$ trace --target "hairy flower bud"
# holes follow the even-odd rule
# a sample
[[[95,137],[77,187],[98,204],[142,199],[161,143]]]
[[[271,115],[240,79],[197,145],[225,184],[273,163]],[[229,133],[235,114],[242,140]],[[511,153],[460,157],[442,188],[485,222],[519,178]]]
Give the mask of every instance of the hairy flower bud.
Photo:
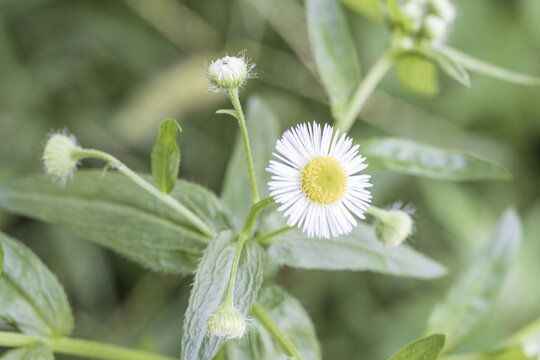
[[[212,62],[208,68],[207,73],[209,79],[213,86],[214,90],[239,88],[239,87],[243,86],[247,79],[250,78],[253,65],[247,63],[244,56],[235,57],[231,56],[226,56]]]
[[[246,323],[243,316],[231,305],[223,304],[213,313],[207,318],[207,328],[208,332],[219,337],[232,338],[240,338],[246,333]]]
[[[55,179],[59,179],[63,184],[71,176],[76,169],[78,161],[72,157],[72,151],[79,147],[74,136],[62,133],[55,133],[50,135],[46,143],[42,157],[46,174],[51,176]]]
[[[375,229],[377,237],[383,244],[390,246],[397,246],[404,242],[413,232],[413,228],[414,224],[412,219],[406,208],[404,209],[396,208],[388,210],[378,209],[380,208],[372,207],[367,211],[377,219]]]

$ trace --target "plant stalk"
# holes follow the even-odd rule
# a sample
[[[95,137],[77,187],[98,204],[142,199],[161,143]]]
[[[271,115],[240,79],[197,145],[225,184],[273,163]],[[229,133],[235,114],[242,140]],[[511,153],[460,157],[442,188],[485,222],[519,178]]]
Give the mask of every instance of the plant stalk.
[[[17,347],[30,346],[37,342],[41,342],[48,346],[53,352],[78,356],[96,359],[119,360],[175,360],[174,358],[126,348],[94,341],[68,338],[59,338],[59,339],[8,332],[0,332],[0,346],[11,347]]]

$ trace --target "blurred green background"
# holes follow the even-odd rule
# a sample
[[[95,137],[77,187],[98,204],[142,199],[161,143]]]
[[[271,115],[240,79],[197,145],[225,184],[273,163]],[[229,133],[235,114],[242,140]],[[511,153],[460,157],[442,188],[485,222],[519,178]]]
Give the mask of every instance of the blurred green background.
[[[255,93],[265,99],[280,118],[283,129],[298,122],[331,120],[327,99],[314,71],[302,2],[289,0],[125,0],[0,0],[0,179],[41,172],[40,155],[46,133],[67,127],[83,145],[111,152],[138,171],[149,172],[151,150],[160,121],[169,117],[177,119],[184,130],[179,139],[182,152],[181,177],[201,184],[218,193],[235,137],[236,123],[214,111],[227,105],[226,97],[209,92],[203,66],[217,57],[246,49],[258,76],[240,93],[243,101]],[[524,242],[491,316],[460,350],[488,349],[540,315],[540,261],[540,105],[538,88],[522,87],[475,75],[469,90],[441,75],[439,93],[431,99],[407,94],[391,72],[366,107],[351,133],[356,138],[385,134],[401,136],[444,147],[462,149],[499,162],[511,170],[514,179],[504,182],[453,183],[385,173],[374,174],[374,204],[384,207],[397,200],[415,205],[416,234],[410,241],[414,247],[449,266],[450,275],[432,282],[387,277],[368,273],[316,272],[282,269],[277,281],[299,298],[313,318],[325,359],[383,359],[421,335],[430,309],[485,244],[501,212],[509,205],[516,206],[524,221]],[[175,356],[179,354],[181,326],[192,279],[153,273],[58,228],[0,212],[0,229],[28,244],[50,267],[65,286],[76,315],[75,336],[140,347]],[[450,45],[495,64],[526,73],[540,74],[540,2],[536,0],[459,0],[459,16],[449,40]],[[345,7],[365,72],[385,47],[389,38],[388,30]]]

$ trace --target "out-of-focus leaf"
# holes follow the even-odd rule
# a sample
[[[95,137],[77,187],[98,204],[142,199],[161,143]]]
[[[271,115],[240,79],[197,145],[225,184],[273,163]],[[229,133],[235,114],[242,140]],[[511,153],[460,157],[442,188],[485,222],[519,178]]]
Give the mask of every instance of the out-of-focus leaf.
[[[270,178],[269,173],[265,170],[269,163],[277,140],[279,136],[280,127],[278,118],[265,102],[260,97],[253,97],[248,100],[246,116],[247,125],[255,169],[255,173],[260,197],[264,198],[268,196],[268,187],[267,183]],[[223,185],[222,196],[223,200],[231,210],[238,227],[242,226],[252,204],[249,175],[247,168],[244,148],[241,136],[239,134],[228,166]]]
[[[385,246],[376,238],[373,228],[363,224],[359,224],[350,235],[342,236],[336,239],[326,239],[308,238],[298,230],[294,229],[288,231],[271,239],[268,252],[271,257],[280,264],[296,268],[334,270],[371,271],[391,275],[428,279],[440,277],[446,274],[445,268],[435,261],[419,253],[405,245],[394,247]]]
[[[497,229],[490,243],[474,262],[470,268],[462,275],[452,287],[443,302],[437,304],[429,318],[426,333],[439,332],[447,335],[447,348],[450,349],[461,342],[474,328],[490,310],[501,287],[510,263],[518,249],[521,239],[521,227],[518,215],[512,210],[508,210],[502,215]]]
[[[375,138],[359,142],[361,146],[360,150],[363,155],[367,157],[367,162],[371,171],[386,170],[407,174],[440,179],[457,181],[474,180],[507,180],[510,176],[509,172],[500,166],[471,154],[460,151],[440,148],[405,139],[388,137],[390,138]]]
[[[312,46],[315,63],[320,77],[328,94],[334,119],[339,120],[345,115],[352,95],[360,80],[360,71],[354,43],[344,15],[337,0],[306,0],[306,7],[309,35]]]
[[[438,50],[446,55],[455,62],[460,64],[471,71],[495,78],[505,81],[522,85],[536,86],[540,85],[540,78],[507,70],[503,68],[487,63],[455,49],[449,47],[445,47]]]
[[[540,319],[538,319],[527,326],[512,337],[510,341],[509,340],[510,345],[517,346],[521,347],[526,355],[533,357],[537,357],[540,356]]]
[[[360,14],[378,22],[382,22],[384,17],[382,12],[380,0],[340,0],[341,2]]]
[[[13,180],[0,181],[0,206],[12,212],[64,227],[82,237],[111,249],[145,266],[157,271],[177,273],[189,273],[195,269],[199,258],[210,239],[202,235],[191,225],[189,221],[155,198],[143,191],[129,179],[119,173],[108,173],[101,179],[101,171],[79,171],[65,187],[54,183],[44,176]],[[231,227],[229,218],[218,199],[210,192],[196,184],[178,180],[175,189],[170,195],[192,211],[216,232]]]
[[[429,96],[436,94],[438,90],[437,79],[437,73],[436,68],[430,60],[418,55],[406,55],[398,58],[396,65],[396,70],[401,83],[405,88],[411,91],[422,95]]]
[[[176,141],[178,130],[182,129],[174,119],[167,119],[160,125],[158,137],[151,156],[152,174],[156,183],[162,192],[169,194],[174,188],[178,174],[180,163],[180,150]]]
[[[3,272],[4,256],[5,255],[4,252],[3,247],[0,243],[0,276],[1,276]]]
[[[390,358],[390,360],[435,360],[438,356],[444,345],[445,341],[445,335],[436,334],[425,338],[420,339],[408,345],[400,351],[395,355]]]
[[[208,333],[206,322],[209,315],[218,308],[224,299],[236,246],[236,236],[229,231],[219,233],[207,248],[197,268],[193,287],[190,296],[189,305],[184,318],[181,360],[201,360],[212,359],[226,340]],[[259,293],[263,278],[264,252],[261,246],[255,242],[248,240],[243,250],[238,269],[234,294],[234,306],[241,314],[248,314]]]
[[[515,348],[509,348],[491,352],[470,354],[465,354],[446,356],[440,360],[536,360],[537,358],[527,356],[521,349]]]
[[[287,337],[306,360],[317,360],[321,359],[320,345],[317,339],[314,327],[307,313],[302,306],[299,301],[294,298],[275,285],[271,285],[263,287],[259,298],[259,305],[272,320]],[[270,334],[259,322],[250,331],[249,338],[250,342],[240,342],[232,344],[228,347],[228,358],[238,360],[285,360],[289,359],[275,342],[272,338]],[[254,313],[255,320],[258,316]]]
[[[31,346],[10,350],[3,354],[0,358],[2,360],[54,360],[54,356],[51,350],[44,344],[39,342]]]
[[[437,63],[441,70],[442,70],[450,77],[467,87],[471,87],[469,74],[463,65],[439,50],[439,48],[431,47],[425,50],[424,54]]]
[[[7,323],[27,334],[58,337],[65,336],[71,332],[73,325],[73,318],[66,294],[56,278],[34,253],[21,243],[0,233],[0,241],[5,253],[5,261],[3,267],[3,273],[0,277],[0,316]]]

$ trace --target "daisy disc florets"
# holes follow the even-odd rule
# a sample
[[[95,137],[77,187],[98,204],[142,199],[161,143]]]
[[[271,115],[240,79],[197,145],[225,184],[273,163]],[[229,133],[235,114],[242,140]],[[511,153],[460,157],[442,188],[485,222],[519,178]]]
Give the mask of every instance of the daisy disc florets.
[[[286,131],[276,145],[275,160],[271,160],[267,171],[273,174],[269,184],[270,194],[280,206],[277,211],[283,211],[289,226],[298,226],[310,237],[328,238],[350,233],[357,224],[355,217],[365,219],[364,212],[369,206],[371,195],[367,188],[373,186],[369,183],[370,175],[358,174],[368,166],[365,162],[365,158],[358,153],[359,145],[353,145],[353,140],[345,134],[341,134],[331,126],[325,125],[323,130],[317,123],[299,125]]]

